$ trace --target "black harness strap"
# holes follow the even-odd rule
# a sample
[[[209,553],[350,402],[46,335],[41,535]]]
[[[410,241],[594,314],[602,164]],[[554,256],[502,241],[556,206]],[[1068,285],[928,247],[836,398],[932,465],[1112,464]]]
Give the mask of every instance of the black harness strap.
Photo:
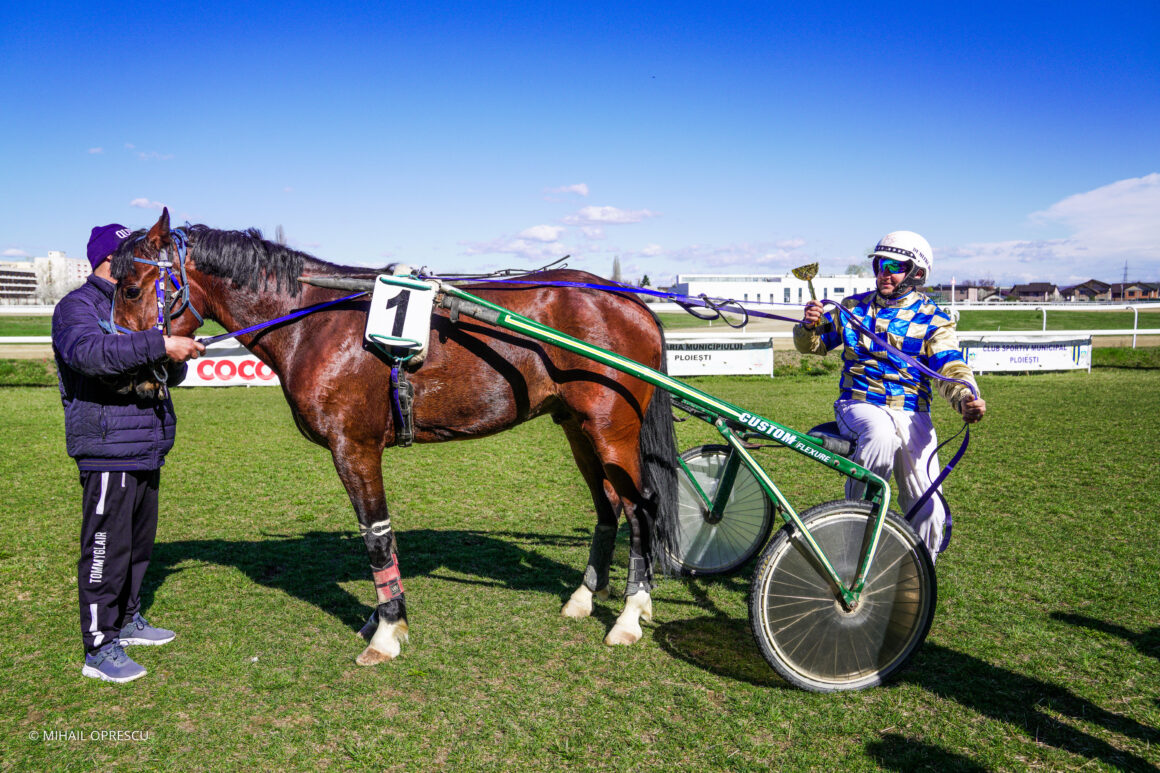
[[[392,403],[395,421],[395,436],[396,446],[405,448],[411,446],[414,440],[413,417],[414,389],[413,384],[408,380],[406,371],[401,366],[400,361],[396,360],[391,366],[391,379]]]

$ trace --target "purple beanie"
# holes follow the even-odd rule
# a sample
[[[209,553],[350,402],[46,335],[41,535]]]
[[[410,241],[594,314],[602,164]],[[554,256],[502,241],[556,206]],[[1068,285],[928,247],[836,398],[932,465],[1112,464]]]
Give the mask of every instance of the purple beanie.
[[[119,224],[110,224],[105,226],[93,227],[87,247],[87,257],[94,270],[119,247],[122,241],[131,234],[131,230]]]

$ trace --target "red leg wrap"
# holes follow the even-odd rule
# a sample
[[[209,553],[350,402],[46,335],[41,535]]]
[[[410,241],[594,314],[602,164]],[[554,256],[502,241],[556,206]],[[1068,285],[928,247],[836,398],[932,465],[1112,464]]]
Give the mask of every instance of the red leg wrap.
[[[397,561],[393,561],[388,567],[380,570],[372,570],[376,588],[382,591],[387,597],[386,601],[393,600],[403,596],[403,591],[399,569],[398,568]]]

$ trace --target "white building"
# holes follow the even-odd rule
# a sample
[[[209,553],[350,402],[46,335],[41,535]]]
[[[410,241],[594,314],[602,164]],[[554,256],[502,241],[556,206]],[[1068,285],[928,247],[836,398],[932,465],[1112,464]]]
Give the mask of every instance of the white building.
[[[35,302],[37,293],[37,277],[31,263],[24,261],[1,261],[0,266],[0,303],[7,304],[30,304]]]
[[[41,302],[54,303],[60,300],[66,294],[82,284],[91,272],[91,267],[87,260],[68,258],[63,251],[50,251],[46,257],[35,257],[32,262],[38,282],[38,298]]]
[[[676,284],[671,288],[674,292],[695,297],[704,294],[712,298],[733,299],[741,302],[803,305],[811,298],[807,283],[791,275],[757,274],[734,275],[727,274],[678,274]],[[824,299],[839,301],[851,295],[872,290],[876,287],[874,276],[861,277],[852,275],[815,276],[813,284],[819,300]]]

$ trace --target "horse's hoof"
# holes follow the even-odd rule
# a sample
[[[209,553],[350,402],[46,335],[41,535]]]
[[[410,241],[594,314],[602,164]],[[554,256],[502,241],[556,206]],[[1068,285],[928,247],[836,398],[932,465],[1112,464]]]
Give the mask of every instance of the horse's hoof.
[[[561,615],[573,619],[580,619],[585,618],[591,615],[593,609],[592,594],[587,588],[582,586],[574,592],[569,600],[563,607],[561,611]]]
[[[572,600],[565,604],[561,610],[561,615],[568,618],[577,619],[582,619],[591,615],[592,610],[591,606],[586,607]]]
[[[368,646],[356,659],[357,664],[363,666],[370,666],[394,660],[394,656],[380,651]]]
[[[604,642],[607,646],[626,645],[631,645],[639,641],[642,635],[642,631],[638,627],[635,632],[617,625],[606,635]]]

